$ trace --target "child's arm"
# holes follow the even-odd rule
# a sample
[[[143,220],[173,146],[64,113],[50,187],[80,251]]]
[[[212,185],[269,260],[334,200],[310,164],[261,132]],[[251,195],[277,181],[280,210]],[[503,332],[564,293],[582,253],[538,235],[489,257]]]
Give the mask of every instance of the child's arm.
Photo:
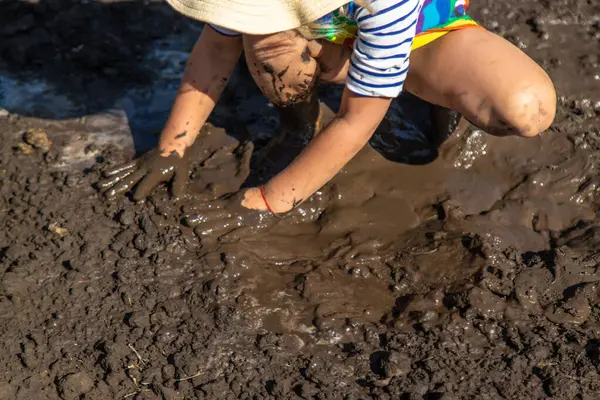
[[[241,36],[233,37],[221,35],[207,24],[191,53],[181,83],[168,120],[161,134],[159,147],[163,155],[168,155],[174,152],[182,156],[187,148],[193,144],[201,128],[208,118],[226,85],[241,54],[243,46]]]
[[[185,152],[194,142],[201,128],[214,108],[241,54],[243,45],[241,37],[230,37],[219,34],[207,24],[193,49],[187,64],[182,81],[168,120],[161,134],[158,148],[129,163],[105,171],[105,179],[96,185],[111,199],[136,187],[133,197],[136,201],[145,198],[158,183],[174,180],[170,190],[176,198],[183,194],[189,175],[187,164],[182,158]]]
[[[367,142],[383,118],[391,102],[391,98],[377,97],[362,97],[345,88],[340,111],[334,120],[310,142],[300,155],[285,169],[265,185],[265,196],[272,210],[277,213],[287,212],[306,199],[331,179],[351,160]],[[185,212],[183,219],[188,226],[195,227],[195,231],[198,235],[219,237],[240,228],[247,231],[266,227],[277,220],[270,215],[259,188],[250,188],[228,199],[210,202],[203,202]]]
[[[265,185],[265,194],[271,208],[278,213],[288,211],[309,197],[330,180],[351,160],[368,141],[383,118],[391,102],[391,98],[375,97],[363,97],[352,93],[349,89],[345,88],[340,111],[334,120],[318,135],[312,140],[301,154],[285,169]],[[254,188],[247,191],[242,206],[253,209],[265,209],[265,205],[259,190]]]

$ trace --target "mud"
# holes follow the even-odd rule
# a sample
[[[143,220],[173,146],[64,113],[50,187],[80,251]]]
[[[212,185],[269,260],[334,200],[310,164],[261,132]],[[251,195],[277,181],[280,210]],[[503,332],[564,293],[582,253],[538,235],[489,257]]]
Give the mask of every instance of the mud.
[[[56,94],[82,100],[79,108],[65,107],[68,113],[40,113],[40,107],[1,93],[0,134],[0,263],[0,399],[228,399],[232,398],[323,399],[595,399],[600,388],[599,221],[597,215],[600,156],[599,5],[586,1],[496,2],[472,2],[474,15],[490,29],[508,38],[546,67],[560,94],[557,118],[550,131],[534,139],[494,138],[462,122],[456,133],[444,140],[432,135],[430,107],[407,97],[397,100],[372,143],[328,185],[297,209],[292,216],[251,235],[240,229],[207,239],[181,223],[190,200],[173,201],[165,184],[138,204],[126,197],[107,203],[93,186],[109,168],[131,159],[140,142],[131,139],[132,129],[142,127],[148,141],[151,124],[131,123],[133,117],[165,115],[160,106],[150,113],[135,101],[155,91],[121,74],[117,95],[102,84],[106,67],[92,34],[75,56],[61,58],[44,51],[48,37],[58,40],[94,19],[97,35],[116,38],[103,50],[134,48],[141,60],[148,45],[178,31],[186,38],[198,32],[161,3],[6,3],[12,13],[2,12],[2,51],[12,51],[13,59],[4,58],[2,69],[12,79],[37,54],[20,94],[27,100],[31,75],[51,82]],[[218,196],[240,187],[241,153],[232,151],[251,138],[258,154],[275,129],[277,116],[252,86],[248,72],[240,67],[206,131],[207,140],[195,147],[189,162],[194,189]],[[79,84],[102,85],[102,104],[86,100]],[[59,65],[72,75],[71,86],[58,87],[51,72]],[[335,109],[336,87],[323,87],[321,99]],[[140,64],[124,56],[116,65],[136,71]],[[137,12],[118,14],[127,24],[114,23],[113,6]],[[31,54],[14,46],[29,45]],[[131,103],[121,111],[104,111]],[[43,28],[53,35],[33,34]]]

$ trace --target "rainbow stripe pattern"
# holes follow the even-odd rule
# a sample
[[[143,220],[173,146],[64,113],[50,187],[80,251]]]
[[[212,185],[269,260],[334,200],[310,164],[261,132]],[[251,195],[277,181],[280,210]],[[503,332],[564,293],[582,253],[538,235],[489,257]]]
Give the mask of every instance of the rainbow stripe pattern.
[[[480,27],[467,13],[470,0],[425,0],[420,13],[415,37],[412,48],[415,49],[421,47],[454,30],[475,27]],[[354,2],[351,2],[300,29],[305,36],[311,39],[325,39],[335,44],[352,46],[357,35],[358,27],[354,15],[358,7]]]

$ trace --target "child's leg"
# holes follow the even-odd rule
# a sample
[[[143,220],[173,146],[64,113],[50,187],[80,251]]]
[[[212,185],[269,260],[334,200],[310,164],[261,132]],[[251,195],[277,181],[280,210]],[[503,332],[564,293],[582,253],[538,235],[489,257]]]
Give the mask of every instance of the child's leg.
[[[244,48],[248,67],[255,81],[267,98],[276,106],[284,107],[305,102],[309,99],[316,88],[318,81],[343,84],[345,82],[352,48],[345,46],[337,45],[324,41],[308,40],[295,31],[289,31],[268,35],[261,36],[251,35],[244,35]]]
[[[260,36],[252,35],[244,35],[244,46],[247,64],[255,82],[270,102],[278,109],[280,117],[280,126],[278,134],[266,147],[259,158],[259,166],[263,167],[263,172],[276,173],[292,161],[319,129],[320,108],[316,91],[320,70],[314,54],[320,52],[320,45],[314,41],[309,41],[295,31],[288,31],[269,35]]]
[[[248,67],[255,81],[267,98],[276,106],[285,107],[307,101],[318,80],[318,66],[316,60],[311,55],[311,43],[295,31],[287,31],[269,35],[244,35],[244,48]]]
[[[554,119],[556,104],[556,95],[552,82],[544,71],[524,53],[503,38],[483,29],[471,28],[451,32],[429,44],[412,52],[410,60],[410,69],[405,85],[406,90],[429,102],[453,109],[459,112],[472,123],[492,134],[501,136],[506,135],[534,136],[548,128]]]

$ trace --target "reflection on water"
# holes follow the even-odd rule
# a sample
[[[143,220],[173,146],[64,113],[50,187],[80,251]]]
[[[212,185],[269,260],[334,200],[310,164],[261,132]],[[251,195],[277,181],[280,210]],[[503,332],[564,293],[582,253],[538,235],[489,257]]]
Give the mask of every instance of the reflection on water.
[[[467,132],[463,139],[464,145],[463,145],[459,154],[454,162],[454,166],[457,168],[462,168],[467,169],[471,168],[476,160],[487,153],[487,141],[485,132],[478,129],[476,129],[469,132]]]
[[[102,110],[90,110],[86,104],[70,99],[55,88],[52,84],[41,79],[33,72],[18,76],[5,73],[0,74],[0,107],[14,114],[34,117],[49,120],[57,120],[76,119],[93,114],[96,121],[104,115],[111,116],[124,113],[138,151],[144,151],[156,140],[153,134],[160,130],[166,119],[188,56],[189,42],[178,37],[173,37],[155,42],[152,48],[141,62],[152,74],[151,84],[142,86],[138,85],[119,89],[119,93],[110,94],[105,97],[111,100],[112,104],[103,104]],[[92,105],[97,99],[94,93],[85,93]],[[114,133],[112,127],[107,133]]]
[[[23,77],[19,78],[6,75],[0,75],[0,107],[4,108],[15,114],[35,115],[41,118],[54,119],[60,119],[65,117],[83,112],[83,108],[78,108],[66,97],[57,92],[50,84],[34,77],[28,79]]]

